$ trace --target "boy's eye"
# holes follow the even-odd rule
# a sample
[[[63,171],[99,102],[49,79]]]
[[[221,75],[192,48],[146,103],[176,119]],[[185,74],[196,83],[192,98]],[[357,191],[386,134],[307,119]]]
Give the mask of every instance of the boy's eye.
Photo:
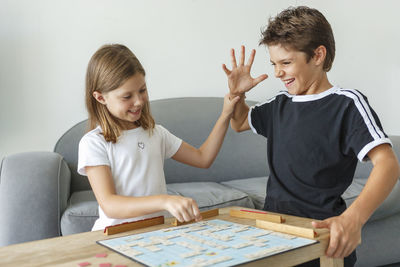
[[[131,96],[129,94],[128,96],[124,96],[123,99],[130,99]]]
[[[292,62],[283,62],[284,65],[288,65]]]

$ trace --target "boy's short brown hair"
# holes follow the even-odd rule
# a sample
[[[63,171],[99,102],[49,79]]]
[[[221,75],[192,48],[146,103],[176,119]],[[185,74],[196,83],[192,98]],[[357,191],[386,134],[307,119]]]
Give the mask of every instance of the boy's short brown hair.
[[[303,52],[307,55],[307,63],[314,55],[314,50],[322,44],[327,50],[325,61],[322,69],[327,72],[331,69],[335,54],[335,42],[331,26],[322,13],[315,9],[304,6],[300,6],[298,7],[291,7],[282,11],[274,18],[270,18],[267,28],[262,33],[262,38],[259,44],[270,45],[275,45],[279,44],[285,47],[294,49]]]

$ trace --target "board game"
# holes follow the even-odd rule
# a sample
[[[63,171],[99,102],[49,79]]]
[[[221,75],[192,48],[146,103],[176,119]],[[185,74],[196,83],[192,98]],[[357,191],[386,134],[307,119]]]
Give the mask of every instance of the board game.
[[[249,226],[217,219],[214,220],[204,221],[155,231],[98,241],[98,243],[115,251],[135,261],[148,266],[216,266],[220,267],[225,266],[232,266],[252,261],[315,243],[318,241]]]

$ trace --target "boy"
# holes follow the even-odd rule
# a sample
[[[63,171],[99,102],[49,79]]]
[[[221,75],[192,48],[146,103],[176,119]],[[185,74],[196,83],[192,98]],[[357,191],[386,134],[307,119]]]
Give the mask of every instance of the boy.
[[[266,210],[322,220],[313,222],[313,227],[330,229],[330,242],[326,253],[327,257],[344,258],[345,266],[353,266],[356,260],[355,249],[361,237],[361,229],[373,212],[383,201],[391,191],[400,174],[398,161],[391,147],[391,143],[384,132],[377,116],[368,103],[366,97],[356,90],[340,88],[331,84],[326,76],[331,67],[335,54],[335,42],[330,24],[318,10],[305,7],[297,7],[284,10],[274,18],[269,20],[269,24],[260,42],[268,47],[271,62],[274,67],[276,77],[282,80],[287,90],[279,92],[275,97],[250,109],[244,101],[245,93],[268,77],[264,74],[255,79],[250,76],[250,71],[255,55],[255,49],[251,53],[248,62],[244,64],[244,46],[237,66],[234,50],[231,50],[232,70],[223,65],[228,81],[231,96],[237,95],[241,96],[231,120],[231,127],[238,132],[250,130],[267,138],[268,163],[271,171],[268,183],[264,209]],[[346,205],[341,196],[352,181],[357,163],[357,159],[361,161],[371,160],[374,166],[367,183],[358,198],[346,210]],[[305,264],[305,266],[319,266],[318,260]]]

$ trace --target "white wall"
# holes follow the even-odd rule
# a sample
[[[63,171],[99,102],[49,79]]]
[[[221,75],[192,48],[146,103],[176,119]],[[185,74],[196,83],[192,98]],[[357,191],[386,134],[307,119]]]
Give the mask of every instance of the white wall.
[[[307,5],[321,10],[332,24],[337,44],[337,56],[332,70],[329,75],[331,82],[340,86],[359,89],[367,95],[371,104],[379,115],[387,133],[400,135],[399,104],[400,52],[399,16],[400,1],[395,0],[371,1],[269,0],[236,1],[228,0],[116,0],[112,1],[100,0],[35,0],[0,0],[0,157],[18,152],[38,150],[51,151],[58,138],[69,128],[87,117],[84,102],[84,79],[87,62],[96,49],[106,43],[122,43],[127,45],[141,60],[147,72],[147,80],[151,100],[163,98],[191,96],[223,96],[227,91],[226,77],[221,68],[222,63],[229,63],[229,47],[239,48],[242,43],[249,48],[258,48],[253,70],[255,76],[264,73],[271,75],[269,79],[249,93],[248,98],[261,101],[271,96],[284,86],[274,78],[265,47],[257,47],[260,36],[260,29],[267,24],[267,19],[290,5]]]

